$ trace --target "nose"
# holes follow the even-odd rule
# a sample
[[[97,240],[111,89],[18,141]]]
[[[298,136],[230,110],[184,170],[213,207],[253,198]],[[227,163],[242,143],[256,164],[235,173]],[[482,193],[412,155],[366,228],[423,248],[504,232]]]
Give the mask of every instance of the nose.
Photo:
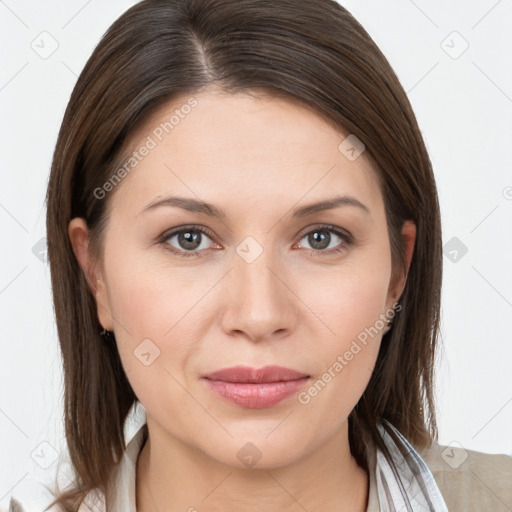
[[[223,330],[228,334],[246,338],[252,342],[285,337],[294,331],[298,320],[299,300],[293,289],[293,282],[277,255],[272,250],[264,250],[254,261],[241,257],[238,253],[234,255],[232,268],[224,280],[222,294],[223,298],[222,325]]]

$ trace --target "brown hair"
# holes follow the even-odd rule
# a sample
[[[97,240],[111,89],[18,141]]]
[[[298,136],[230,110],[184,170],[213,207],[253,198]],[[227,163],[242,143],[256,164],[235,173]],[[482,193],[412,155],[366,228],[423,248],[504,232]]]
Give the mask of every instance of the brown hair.
[[[124,159],[131,134],[157,109],[178,96],[195,94],[213,86],[230,93],[259,91],[306,106],[344,132],[362,140],[378,177],[385,204],[394,273],[405,270],[401,225],[410,218],[416,225],[415,250],[400,303],[403,308],[382,341],[374,373],[363,395],[349,417],[350,449],[360,465],[367,468],[361,431],[368,430],[376,444],[386,453],[376,428],[377,422],[386,419],[414,445],[423,448],[437,438],[433,386],[436,345],[438,338],[442,268],[442,240],[438,200],[431,163],[408,98],[385,57],[368,34],[346,9],[332,0],[145,0],[128,9],[106,32],[78,78],[65,113],[55,149],[47,193],[47,235],[54,304],[64,370],[64,421],[68,448],[75,475],[74,484],[54,500],[67,511],[75,511],[90,489],[106,490],[110,475],[125,451],[123,428],[129,409],[137,399],[125,375],[115,344],[103,342],[94,297],[71,248],[67,226],[73,217],[84,217],[91,232],[91,253],[100,256],[110,196],[99,201],[93,191],[104,184]]]

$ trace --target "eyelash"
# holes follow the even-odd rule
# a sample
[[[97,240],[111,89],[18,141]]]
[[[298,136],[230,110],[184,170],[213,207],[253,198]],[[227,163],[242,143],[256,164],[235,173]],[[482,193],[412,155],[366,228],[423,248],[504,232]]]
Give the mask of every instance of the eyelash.
[[[352,235],[345,231],[330,225],[319,225],[301,235],[300,239],[304,238],[305,236],[317,231],[326,231],[335,233],[338,236],[344,241],[339,247],[328,250],[305,249],[313,256],[318,256],[326,254],[331,255],[345,251],[347,247],[353,244],[354,242]],[[179,250],[167,243],[167,240],[173,236],[188,231],[195,231],[203,233],[211,239],[215,238],[206,229],[195,225],[189,225],[164,233],[158,238],[158,242],[163,246],[164,250],[169,251],[175,255],[186,257],[200,257],[200,252],[186,251]]]

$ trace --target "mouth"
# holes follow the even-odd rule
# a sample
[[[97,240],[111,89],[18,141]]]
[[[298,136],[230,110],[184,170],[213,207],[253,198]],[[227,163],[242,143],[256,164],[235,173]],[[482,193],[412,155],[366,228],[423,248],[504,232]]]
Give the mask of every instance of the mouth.
[[[275,365],[271,365],[258,369],[247,366],[237,366],[223,369],[204,375],[203,378],[218,381],[235,383],[260,383],[283,382],[311,377],[309,375],[295,370]]]
[[[224,369],[206,375],[202,377],[209,389],[214,392],[229,403],[248,408],[257,409],[266,408],[276,405],[283,400],[301,389],[309,379],[309,375],[283,367],[273,366],[268,366],[261,369],[256,369],[244,366],[238,366]]]

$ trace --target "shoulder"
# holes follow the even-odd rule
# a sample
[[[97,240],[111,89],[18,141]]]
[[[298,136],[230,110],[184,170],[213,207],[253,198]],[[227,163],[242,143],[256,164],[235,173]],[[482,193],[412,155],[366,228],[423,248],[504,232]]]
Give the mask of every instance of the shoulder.
[[[491,454],[466,449],[456,442],[445,445],[441,445],[434,441],[430,447],[419,452],[431,471],[450,511],[474,512],[483,510],[502,511],[508,511],[512,509],[512,456],[501,454]]]

